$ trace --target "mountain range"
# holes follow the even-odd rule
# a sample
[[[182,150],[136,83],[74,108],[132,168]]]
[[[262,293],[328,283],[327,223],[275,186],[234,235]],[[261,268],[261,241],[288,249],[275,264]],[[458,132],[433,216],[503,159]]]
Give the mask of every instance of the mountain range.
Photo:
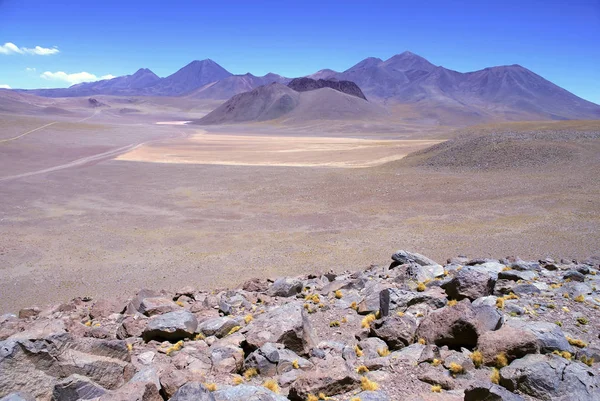
[[[436,114],[445,113],[466,116],[474,120],[483,120],[497,118],[509,120],[532,119],[600,119],[600,106],[580,98],[520,65],[498,66],[472,72],[462,73],[438,66],[411,52],[405,52],[384,60],[372,57],[363,60],[343,72],[325,69],[307,76],[311,78],[355,82],[370,102],[380,103],[389,106],[408,104],[416,106],[422,110]],[[37,95],[49,97],[65,97],[99,95],[156,96],[183,96],[193,98],[226,100],[233,96],[271,83],[288,84],[292,79],[271,73],[261,77],[250,74],[234,75],[210,59],[192,62],[168,77],[161,78],[148,69],[140,69],[135,74],[91,83],[84,83],[61,89],[42,89],[25,91]]]

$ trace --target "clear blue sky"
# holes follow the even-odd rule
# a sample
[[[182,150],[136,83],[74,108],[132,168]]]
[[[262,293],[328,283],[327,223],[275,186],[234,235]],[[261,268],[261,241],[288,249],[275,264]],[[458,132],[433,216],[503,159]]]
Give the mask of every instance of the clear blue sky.
[[[83,1],[0,0],[0,44],[13,43],[17,48],[0,47],[0,84],[16,88],[53,87],[69,86],[78,76],[68,75],[83,72],[98,76],[131,74],[141,67],[148,67],[160,76],[167,76],[194,59],[211,58],[233,73],[264,74],[271,71],[290,77],[305,75],[323,68],[342,70],[369,56],[384,58],[409,50],[426,58],[434,64],[464,72],[495,65],[520,64],[584,98],[600,104],[600,0],[440,1],[379,1],[375,0],[315,1],[154,1],[123,0]]]

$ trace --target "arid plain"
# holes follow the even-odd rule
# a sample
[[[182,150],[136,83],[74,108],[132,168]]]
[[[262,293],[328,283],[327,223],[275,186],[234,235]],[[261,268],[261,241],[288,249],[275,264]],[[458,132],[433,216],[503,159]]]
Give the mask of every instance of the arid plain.
[[[42,305],[81,296],[122,296],[139,287],[176,289],[188,284],[207,289],[236,284],[247,278],[355,268],[386,263],[392,249],[410,249],[438,258],[461,254],[484,257],[490,253],[522,256],[586,257],[600,245],[600,171],[599,122],[561,122],[487,125],[468,130],[396,120],[371,125],[349,121],[289,126],[275,122],[210,127],[170,122],[199,119],[215,105],[208,102],[145,98],[136,107],[140,112],[123,114],[116,107],[92,109],[68,99],[58,108],[20,115],[13,113],[0,115],[0,169],[0,254],[2,313],[36,303]],[[588,133],[573,140],[541,138],[532,145],[557,149],[526,165],[512,163],[510,150],[500,156],[503,163],[487,168],[428,166],[430,146],[463,134],[541,130]],[[467,162],[472,156],[460,153],[461,141],[451,153]],[[116,106],[124,100],[107,96],[100,101]],[[402,157],[418,150],[417,156]]]

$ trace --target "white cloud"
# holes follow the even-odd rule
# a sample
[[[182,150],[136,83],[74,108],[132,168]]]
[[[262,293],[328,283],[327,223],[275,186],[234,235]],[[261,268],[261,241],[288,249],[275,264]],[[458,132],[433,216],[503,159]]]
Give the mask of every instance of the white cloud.
[[[55,80],[67,82],[72,85],[81,83],[86,82],[90,82],[114,78],[114,76],[109,74],[99,77],[93,74],[86,72],[82,72],[69,74],[62,71],[54,72],[46,71],[39,76],[43,78],[49,80]]]
[[[0,84],[0,89],[10,89],[12,88],[8,85],[4,84]]]
[[[59,49],[55,47],[51,48],[45,48],[40,46],[36,46],[33,48],[19,47],[13,43],[8,42],[3,45],[0,45],[0,54],[10,55],[11,54],[18,54],[41,55],[51,55],[59,53]]]
[[[27,67],[25,70],[28,72],[35,72],[36,70],[36,68],[34,67]]]

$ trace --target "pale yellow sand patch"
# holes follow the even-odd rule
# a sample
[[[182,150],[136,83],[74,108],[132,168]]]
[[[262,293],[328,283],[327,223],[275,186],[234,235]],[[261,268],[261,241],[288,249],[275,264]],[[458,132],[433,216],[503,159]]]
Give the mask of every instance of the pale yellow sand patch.
[[[201,164],[255,166],[323,167],[357,168],[374,166],[400,159],[412,152],[437,144],[440,140],[379,140],[348,138],[284,136],[250,136],[230,134],[212,134],[203,132],[184,139],[173,139],[141,145],[117,157],[116,160],[161,163],[188,164]]]

